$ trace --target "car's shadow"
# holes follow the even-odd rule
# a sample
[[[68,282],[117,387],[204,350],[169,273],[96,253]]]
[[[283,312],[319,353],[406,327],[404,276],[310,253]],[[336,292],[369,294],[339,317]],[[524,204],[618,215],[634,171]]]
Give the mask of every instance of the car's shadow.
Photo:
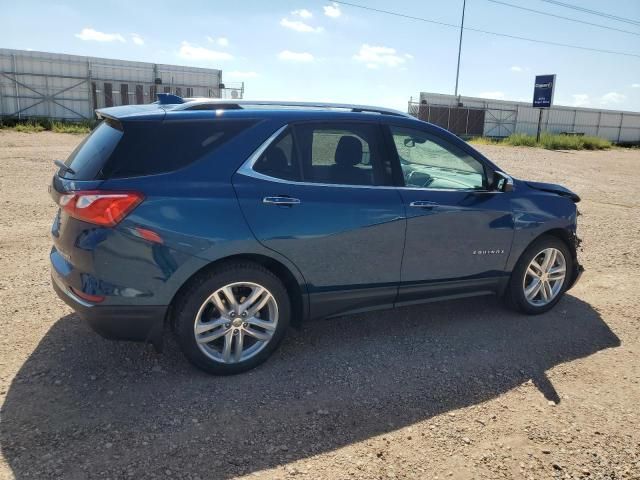
[[[111,342],[100,338],[73,314],[60,319],[49,331],[13,380],[1,412],[0,439],[5,459],[17,478],[39,478],[47,474],[70,479],[105,475],[111,478],[159,476],[176,474],[222,479],[275,466],[350,444],[446,412],[491,399],[532,378],[548,399],[561,400],[544,372],[561,363],[588,356],[602,349],[618,346],[621,342],[589,304],[569,295],[551,312],[537,317],[528,317],[505,311],[494,298],[476,299],[414,307],[309,323],[299,331],[294,330],[275,355],[263,367],[236,377],[211,377],[196,370],[186,362],[172,341],[161,356],[138,344]]]

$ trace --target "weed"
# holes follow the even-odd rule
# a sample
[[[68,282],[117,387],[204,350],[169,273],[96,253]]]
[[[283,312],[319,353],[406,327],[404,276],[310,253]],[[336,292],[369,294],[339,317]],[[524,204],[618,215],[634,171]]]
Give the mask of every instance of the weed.
[[[470,143],[485,145],[504,145],[515,146],[538,147],[553,150],[599,150],[612,148],[612,144],[609,140],[593,136],[579,136],[543,133],[538,143],[534,136],[521,133],[515,133],[501,140],[484,137],[478,137],[470,139]]]

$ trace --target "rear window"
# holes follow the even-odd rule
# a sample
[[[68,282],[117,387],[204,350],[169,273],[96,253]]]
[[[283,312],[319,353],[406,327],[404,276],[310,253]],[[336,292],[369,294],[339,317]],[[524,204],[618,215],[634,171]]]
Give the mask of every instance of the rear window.
[[[213,121],[209,119],[200,121],[136,122],[124,123],[124,129],[118,122],[108,121],[102,122],[76,149],[65,162],[76,174],[65,172],[63,176],[79,180],[85,180],[140,176],[170,172],[183,167],[208,154],[250,126],[254,122],[237,120]]]

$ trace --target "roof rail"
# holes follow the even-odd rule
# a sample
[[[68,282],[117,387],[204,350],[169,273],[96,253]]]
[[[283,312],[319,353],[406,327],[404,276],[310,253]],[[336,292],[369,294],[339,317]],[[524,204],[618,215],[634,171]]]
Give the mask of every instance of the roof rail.
[[[354,112],[376,113],[389,115],[410,117],[410,114],[393,109],[360,105],[319,102],[267,101],[242,100],[210,99],[195,98],[193,99],[187,99],[182,104],[175,108],[175,110],[209,110],[240,109],[244,107],[258,106],[259,107],[279,107],[331,109],[342,109]]]

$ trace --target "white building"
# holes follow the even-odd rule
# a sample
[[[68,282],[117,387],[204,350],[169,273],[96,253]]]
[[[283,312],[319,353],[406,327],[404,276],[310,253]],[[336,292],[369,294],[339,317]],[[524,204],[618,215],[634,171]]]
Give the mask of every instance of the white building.
[[[513,133],[522,133],[536,135],[540,109],[532,107],[531,102],[520,102],[441,94],[425,92],[420,92],[420,103],[410,105],[409,112],[422,119],[439,125],[459,135],[499,137],[506,137]],[[572,132],[602,137],[617,143],[640,143],[640,112],[604,110],[553,105],[550,109],[543,109],[542,124],[542,131],[555,133]]]
[[[244,84],[233,87],[222,85],[222,70],[149,63],[41,52],[4,49],[0,49],[0,117],[21,119],[38,117],[74,120],[92,119],[96,108],[120,105],[149,103],[155,101],[156,93],[165,92],[187,97],[243,98]]]

